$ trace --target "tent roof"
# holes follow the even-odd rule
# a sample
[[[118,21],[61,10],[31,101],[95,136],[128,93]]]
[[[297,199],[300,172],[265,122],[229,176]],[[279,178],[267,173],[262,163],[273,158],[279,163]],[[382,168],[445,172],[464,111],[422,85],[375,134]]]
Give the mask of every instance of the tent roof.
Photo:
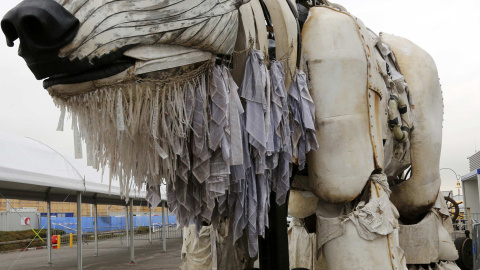
[[[112,204],[125,205],[125,200],[120,197],[120,188],[113,183],[110,187],[108,181],[108,174],[105,175],[105,184],[101,183],[102,173],[91,168],[79,161],[61,154],[49,147],[39,142],[29,138],[22,138],[0,131],[0,192],[3,197],[13,199],[36,200],[44,201],[49,197],[51,201],[75,202],[77,192],[82,192],[82,202],[87,203]],[[131,191],[129,196],[134,199],[134,205],[147,205],[145,198],[145,190],[141,191]],[[164,193],[161,198],[166,198]]]
[[[474,180],[478,179],[476,178],[477,174],[480,174],[480,169],[475,169],[477,170],[474,170],[469,173],[462,176],[461,177],[461,181]]]

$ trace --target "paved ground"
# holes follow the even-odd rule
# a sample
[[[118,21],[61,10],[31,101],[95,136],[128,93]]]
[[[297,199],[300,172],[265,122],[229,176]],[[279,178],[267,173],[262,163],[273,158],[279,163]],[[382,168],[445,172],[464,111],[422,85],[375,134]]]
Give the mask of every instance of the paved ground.
[[[99,242],[99,257],[94,257],[95,249],[94,243],[90,242],[83,245],[83,269],[145,269],[178,270],[181,262],[180,258],[182,238],[176,239],[167,239],[167,253],[162,253],[162,245],[161,240],[154,240],[152,244],[145,240],[135,240],[135,255],[136,265],[130,265],[130,253],[125,243],[121,244],[119,240],[109,240]],[[77,249],[75,245],[71,248],[64,244],[60,250],[52,250],[52,256],[53,266],[47,266],[48,258],[48,254],[46,249],[36,250],[31,250],[23,252],[16,252],[0,253],[0,269],[77,269]]]

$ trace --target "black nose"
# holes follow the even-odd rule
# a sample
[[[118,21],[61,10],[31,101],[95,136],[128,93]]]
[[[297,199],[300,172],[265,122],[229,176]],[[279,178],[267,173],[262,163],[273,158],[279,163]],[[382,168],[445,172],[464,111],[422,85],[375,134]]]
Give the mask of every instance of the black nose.
[[[24,0],[5,15],[1,22],[1,27],[6,37],[8,46],[12,47],[16,38],[20,39],[21,50],[19,54],[24,57],[34,57],[39,54],[46,53],[57,53],[59,49],[71,42],[77,33],[79,26],[79,21],[69,12],[62,6],[53,0]]]

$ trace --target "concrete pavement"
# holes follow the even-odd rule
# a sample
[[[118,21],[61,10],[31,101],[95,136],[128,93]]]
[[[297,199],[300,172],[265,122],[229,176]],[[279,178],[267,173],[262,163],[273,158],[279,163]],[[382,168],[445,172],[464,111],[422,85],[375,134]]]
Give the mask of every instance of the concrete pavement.
[[[95,247],[93,241],[83,245],[83,269],[147,269],[178,270],[181,262],[180,256],[181,251],[182,238],[175,239],[167,239],[167,253],[162,253],[162,240],[155,239],[151,245],[147,240],[135,240],[135,265],[130,265],[130,253],[124,240],[122,245],[118,239],[103,241],[99,242],[99,257],[94,257]],[[0,253],[0,269],[73,269],[77,269],[77,250],[76,245],[70,248],[67,244],[63,244],[60,250],[52,250],[52,258],[53,266],[47,266],[48,258],[48,253],[47,249],[33,250],[22,252],[16,252]]]

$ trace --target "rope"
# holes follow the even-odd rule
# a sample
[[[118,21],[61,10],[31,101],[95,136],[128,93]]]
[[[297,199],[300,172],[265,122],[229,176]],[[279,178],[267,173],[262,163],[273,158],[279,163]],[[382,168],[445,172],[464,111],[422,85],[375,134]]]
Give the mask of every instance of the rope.
[[[38,234],[31,226],[32,225],[29,225],[31,230],[34,231],[34,232],[36,235],[32,240],[25,248],[26,249],[28,249],[33,242],[37,237],[43,241],[41,242],[46,242],[40,237],[39,233],[42,232],[46,225],[47,226],[49,225],[47,224],[46,224],[42,226],[38,232]],[[16,213],[21,216],[18,212],[15,207],[13,207],[11,203],[10,204],[1,192],[0,195],[5,201],[9,203],[10,207],[15,210]],[[10,267],[9,269],[13,269],[12,268],[21,257],[23,254],[23,250],[21,253],[13,263]],[[60,257],[56,254],[56,250],[52,249],[52,253],[51,254],[57,258],[60,259]],[[66,196],[62,202],[60,203],[65,203],[65,202],[68,198],[71,195],[66,195]],[[52,207],[52,212],[57,212],[54,207],[53,209]],[[20,203],[22,205],[21,200]],[[52,228],[52,230],[56,230],[54,229]],[[88,243],[83,243],[86,244]]]
[[[384,192],[388,194],[389,197],[391,193],[391,191],[389,187],[386,174],[382,173],[379,174],[372,174],[369,178],[372,182],[378,184],[383,188]]]
[[[249,45],[246,49],[239,51],[237,51],[233,50],[232,54],[243,54],[247,52],[250,53],[251,51],[254,47],[254,40],[250,35],[249,40]]]
[[[171,83],[180,83],[197,78],[206,73],[214,62],[210,61],[207,61],[197,68],[191,71],[186,72],[180,75],[175,76],[162,79],[142,78],[137,75],[133,74],[134,68],[129,69],[126,77],[122,81],[118,82],[119,81],[115,82],[100,84],[94,82],[96,81],[92,81],[95,87],[95,89],[87,91],[83,93],[64,94],[60,94],[54,91],[50,92],[50,95],[55,98],[58,98],[62,100],[67,100],[73,97],[83,96],[90,93],[98,91],[107,87],[126,87],[130,86],[134,83],[139,82],[149,82],[154,83],[158,85],[167,85]]]
[[[207,61],[204,63],[199,67],[191,71],[183,73],[183,74],[176,76],[163,79],[141,78],[135,75],[133,75],[130,77],[135,83],[140,82],[149,82],[153,83],[157,85],[162,85],[162,86],[173,83],[173,84],[178,83],[185,83],[185,82],[199,77],[200,76],[205,74],[211,67],[214,63],[210,61]],[[118,84],[119,87],[123,84]]]
[[[29,247],[33,242],[36,238],[37,236],[43,241],[41,242],[45,242],[39,235],[32,227],[31,224],[27,224],[30,228],[36,235],[29,243],[25,249],[25,250],[29,248]],[[4,200],[5,200],[7,204],[9,204],[12,209],[22,218],[22,217],[20,214],[10,203],[1,192],[0,195]],[[23,250],[20,254],[12,264],[9,268],[9,270],[13,268],[13,267],[23,254],[24,253]],[[39,231],[40,233],[43,229],[43,226]]]

